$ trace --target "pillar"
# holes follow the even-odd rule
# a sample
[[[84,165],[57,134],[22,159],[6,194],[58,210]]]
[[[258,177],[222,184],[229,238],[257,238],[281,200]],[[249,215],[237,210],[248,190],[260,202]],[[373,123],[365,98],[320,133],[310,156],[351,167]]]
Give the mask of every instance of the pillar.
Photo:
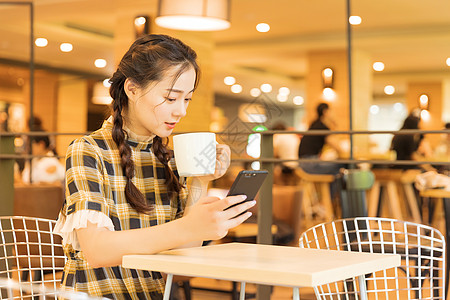
[[[348,62],[347,52],[344,48],[343,50],[317,51],[308,53],[308,70],[306,82],[306,104],[305,102],[306,120],[309,125],[317,116],[316,107],[321,102],[325,102],[329,104],[332,117],[336,124],[334,130],[349,130],[350,126],[349,105]],[[353,114],[352,118],[353,122],[353,130],[367,130],[368,126],[368,116],[369,110],[372,100],[372,78],[371,59],[367,54],[361,51],[356,50],[352,52],[352,76]],[[322,70],[328,67],[331,68],[334,74],[333,83],[333,89],[337,96],[332,100],[324,99],[323,92],[324,87],[322,79]],[[354,151],[360,152],[364,153],[368,151],[368,135],[354,135]]]
[[[83,79],[74,78],[62,75],[60,79],[58,94],[57,117],[58,115],[57,126],[57,131],[67,133],[75,133],[73,132],[85,133],[87,129],[88,101],[88,90],[87,92],[88,85],[87,80]],[[76,138],[76,136],[70,135],[57,136],[57,151],[59,155],[65,155],[68,146],[72,140]]]
[[[420,95],[425,94],[429,96],[429,119],[423,117],[419,128],[426,130],[434,130],[443,129],[443,119],[444,103],[443,86],[442,81],[431,81],[427,82],[409,82],[407,87],[406,98],[406,102],[409,113],[414,109],[419,107],[419,99]],[[430,134],[426,137],[432,147],[436,146],[439,142],[440,138],[440,134]]]

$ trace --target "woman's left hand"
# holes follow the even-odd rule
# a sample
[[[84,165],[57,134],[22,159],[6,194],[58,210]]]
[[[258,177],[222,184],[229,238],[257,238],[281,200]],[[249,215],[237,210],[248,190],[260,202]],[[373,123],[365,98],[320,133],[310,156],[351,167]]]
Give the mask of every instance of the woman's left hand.
[[[230,164],[231,155],[231,151],[229,146],[225,144],[217,144],[216,147],[216,156],[215,173],[210,175],[209,175],[194,177],[202,181],[208,181],[208,182],[219,178],[223,176],[226,172]]]

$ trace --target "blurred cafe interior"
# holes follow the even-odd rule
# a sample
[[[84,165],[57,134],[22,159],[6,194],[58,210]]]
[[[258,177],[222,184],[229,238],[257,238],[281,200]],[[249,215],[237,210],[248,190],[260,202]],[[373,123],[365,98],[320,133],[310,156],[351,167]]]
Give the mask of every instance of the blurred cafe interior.
[[[225,240],[268,243],[297,246],[301,233],[317,224],[345,217],[383,217],[429,225],[446,233],[447,218],[444,199],[450,198],[450,1],[390,0],[371,1],[233,0],[223,1],[219,28],[187,28],[191,21],[181,22],[176,30],[157,17],[172,9],[179,10],[213,1],[180,0],[36,0],[30,1],[0,1],[0,195],[2,216],[21,215],[55,219],[64,199],[64,177],[56,174],[64,164],[64,156],[69,143],[75,138],[97,129],[110,114],[108,82],[122,56],[136,37],[148,33],[162,33],[180,38],[197,52],[202,73],[199,87],[195,92],[187,116],[176,126],[175,133],[206,131],[216,132],[218,141],[230,145],[233,160],[225,176],[213,182],[210,187],[210,195],[225,195],[240,170],[267,169],[270,173],[258,196],[258,203],[248,227],[231,230]],[[326,104],[326,128],[335,134],[311,135],[310,125],[318,119],[318,106]],[[50,178],[42,179],[32,165],[50,154],[54,160],[45,162],[56,173]],[[313,155],[299,156],[299,146],[309,138],[322,141],[321,149]],[[393,142],[396,135],[413,139],[416,143],[406,160],[401,154],[405,141]],[[336,172],[320,171],[318,165],[337,166]],[[417,120],[416,126],[406,127],[408,117]],[[439,190],[442,194],[427,196],[427,190]]]

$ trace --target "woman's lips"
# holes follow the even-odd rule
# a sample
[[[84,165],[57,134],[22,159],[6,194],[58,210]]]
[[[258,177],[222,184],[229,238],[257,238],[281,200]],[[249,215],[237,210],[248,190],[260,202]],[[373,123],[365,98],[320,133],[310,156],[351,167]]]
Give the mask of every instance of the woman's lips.
[[[169,122],[165,122],[166,126],[170,128],[171,129],[173,129],[175,127],[177,123],[175,122],[171,123]]]

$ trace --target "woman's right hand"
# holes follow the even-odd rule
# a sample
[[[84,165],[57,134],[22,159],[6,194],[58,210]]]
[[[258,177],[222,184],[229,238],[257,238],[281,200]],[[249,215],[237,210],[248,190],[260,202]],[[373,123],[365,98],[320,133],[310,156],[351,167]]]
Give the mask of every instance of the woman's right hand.
[[[257,201],[246,201],[240,204],[226,210],[229,207],[245,200],[245,196],[239,195],[237,196],[231,196],[221,199],[217,197],[203,197],[189,209],[189,213],[184,216],[186,223],[188,227],[189,233],[193,235],[193,240],[213,240],[220,239],[227,235],[229,229],[233,228],[241,224],[251,216],[251,212],[244,212],[255,205]],[[239,217],[235,217],[242,213]]]

